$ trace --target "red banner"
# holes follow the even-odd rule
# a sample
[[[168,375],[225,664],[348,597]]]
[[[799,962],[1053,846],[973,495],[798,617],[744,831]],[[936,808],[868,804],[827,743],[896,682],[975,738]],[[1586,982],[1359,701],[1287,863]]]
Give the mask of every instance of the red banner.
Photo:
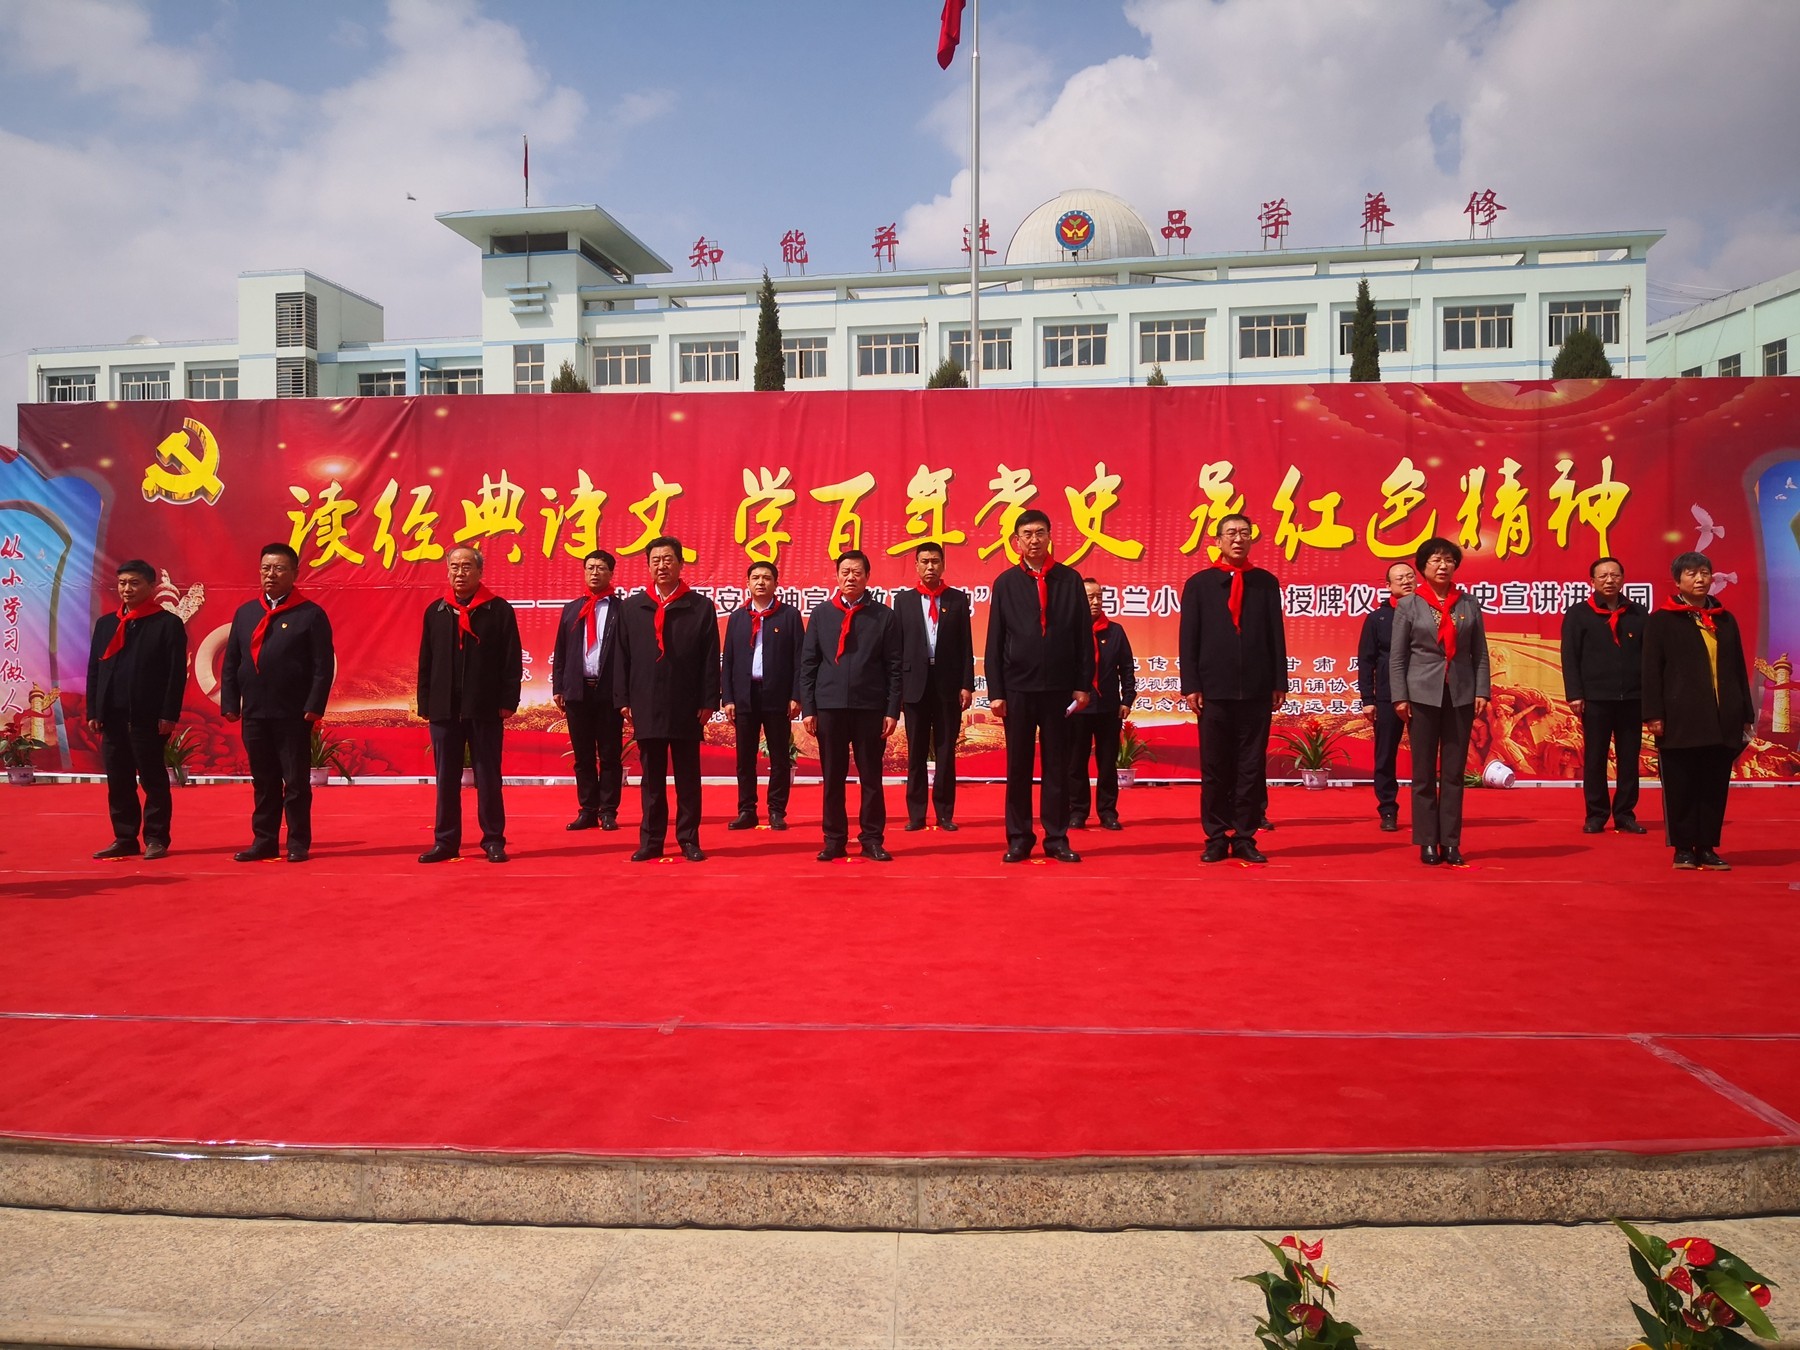
[[[428,737],[411,710],[421,614],[445,585],[443,553],[461,541],[485,550],[488,586],[518,605],[528,660],[524,706],[508,730],[508,773],[561,775],[567,743],[546,682],[557,608],[581,591],[581,555],[598,546],[620,556],[619,585],[641,588],[648,540],[672,532],[692,553],[687,579],[728,610],[738,604],[750,560],[777,561],[784,593],[806,611],[829,594],[837,552],[858,545],[874,558],[877,589],[912,585],[914,546],[931,539],[947,546],[949,582],[975,592],[978,652],[988,583],[1008,562],[1007,539],[1018,510],[1040,506],[1055,520],[1055,554],[1101,582],[1138,655],[1138,722],[1156,753],[1141,776],[1191,777],[1198,757],[1192,718],[1179,708],[1178,599],[1185,576],[1206,564],[1218,518],[1242,508],[1259,524],[1254,558],[1283,581],[1292,663],[1288,715],[1345,724],[1355,766],[1368,765],[1369,734],[1358,713],[1356,643],[1363,616],[1384,597],[1384,569],[1436,532],[1465,546],[1459,581],[1485,605],[1494,653],[1494,705],[1476,734],[1477,765],[1499,760],[1527,779],[1579,777],[1579,727],[1563,699],[1557,652],[1561,612],[1586,596],[1589,563],[1604,553],[1622,558],[1632,593],[1653,603],[1669,591],[1669,558],[1697,546],[1714,558],[1720,591],[1759,657],[1762,732],[1741,771],[1762,778],[1795,777],[1788,654],[1800,643],[1800,465],[1800,403],[1792,380],[1709,380],[1457,385],[1244,386],[1214,389],[484,397],[34,405],[21,409],[22,458],[0,467],[0,538],[21,556],[0,562],[0,597],[20,598],[0,695],[54,744],[39,766],[99,767],[81,715],[87,634],[121,559],[144,556],[164,574],[163,600],[187,621],[194,663],[186,723],[197,730],[200,770],[243,772],[241,746],[217,713],[218,668],[231,611],[256,594],[259,547],[289,540],[302,552],[301,587],[331,612],[341,663],[327,723],[350,741],[353,772],[415,775],[428,771]],[[965,773],[1000,773],[1000,736],[979,693],[964,742]],[[729,773],[730,729],[717,720],[708,731],[708,772]]]

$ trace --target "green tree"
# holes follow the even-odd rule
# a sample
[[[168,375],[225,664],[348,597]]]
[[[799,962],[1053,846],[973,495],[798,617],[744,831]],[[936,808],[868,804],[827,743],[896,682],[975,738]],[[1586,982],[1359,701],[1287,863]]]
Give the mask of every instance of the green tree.
[[[952,388],[968,388],[968,382],[963,367],[954,359],[946,358],[936,369],[927,381],[926,389]]]
[[[1552,378],[1557,379],[1605,379],[1614,377],[1614,372],[1606,356],[1600,335],[1587,327],[1579,327],[1568,333],[1559,349],[1552,368]]]
[[[1145,383],[1146,387],[1167,387],[1169,382],[1161,366],[1157,363],[1153,365],[1152,370],[1146,378]]]
[[[1359,283],[1352,327],[1350,381],[1355,382],[1376,382],[1380,381],[1379,349],[1375,308],[1365,276]]]
[[[587,381],[578,374],[570,361],[565,360],[550,385],[550,391],[558,393],[569,392],[588,392],[590,387]]]
[[[785,389],[786,367],[775,292],[769,273],[765,267],[760,291],[753,388],[758,391],[780,391]]]

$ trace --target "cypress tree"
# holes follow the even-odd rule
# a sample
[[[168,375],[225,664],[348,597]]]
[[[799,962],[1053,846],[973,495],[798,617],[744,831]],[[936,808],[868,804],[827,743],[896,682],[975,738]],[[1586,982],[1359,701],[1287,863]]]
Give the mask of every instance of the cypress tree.
[[[930,389],[953,388],[968,388],[968,382],[963,368],[960,363],[951,358],[946,358],[936,369],[927,381],[926,388]]]
[[[758,391],[780,391],[785,389],[786,369],[775,293],[769,273],[765,267],[759,298],[759,312],[756,343],[753,388]]]
[[[1376,312],[1365,276],[1359,283],[1352,327],[1350,381],[1355,382],[1379,382],[1380,376]]]
[[[1605,379],[1614,377],[1614,372],[1606,356],[1600,335],[1586,327],[1580,327],[1567,334],[1556,356],[1552,370],[1552,379]]]
[[[565,360],[550,385],[550,392],[588,392],[590,387],[587,381],[578,374],[570,361]]]
[[[1152,370],[1145,380],[1146,387],[1166,387],[1169,382],[1161,366],[1157,363],[1153,365]]]

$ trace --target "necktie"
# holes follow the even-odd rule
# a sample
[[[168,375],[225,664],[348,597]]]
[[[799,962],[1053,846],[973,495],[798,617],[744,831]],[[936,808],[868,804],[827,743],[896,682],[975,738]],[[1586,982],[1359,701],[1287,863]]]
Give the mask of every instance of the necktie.
[[[260,652],[263,646],[273,618],[278,613],[296,607],[300,600],[297,590],[292,590],[279,603],[271,604],[266,596],[263,601],[265,612],[254,631],[250,645],[250,652],[253,668],[260,671]]]

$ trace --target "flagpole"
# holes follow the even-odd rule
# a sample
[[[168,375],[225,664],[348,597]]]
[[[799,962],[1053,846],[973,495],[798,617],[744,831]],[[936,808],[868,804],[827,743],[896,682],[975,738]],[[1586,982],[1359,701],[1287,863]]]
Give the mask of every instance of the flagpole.
[[[968,383],[971,389],[979,388],[982,362],[979,317],[980,262],[982,253],[980,193],[980,80],[979,30],[980,0],[972,0],[971,51],[971,191],[970,262],[970,333]]]

